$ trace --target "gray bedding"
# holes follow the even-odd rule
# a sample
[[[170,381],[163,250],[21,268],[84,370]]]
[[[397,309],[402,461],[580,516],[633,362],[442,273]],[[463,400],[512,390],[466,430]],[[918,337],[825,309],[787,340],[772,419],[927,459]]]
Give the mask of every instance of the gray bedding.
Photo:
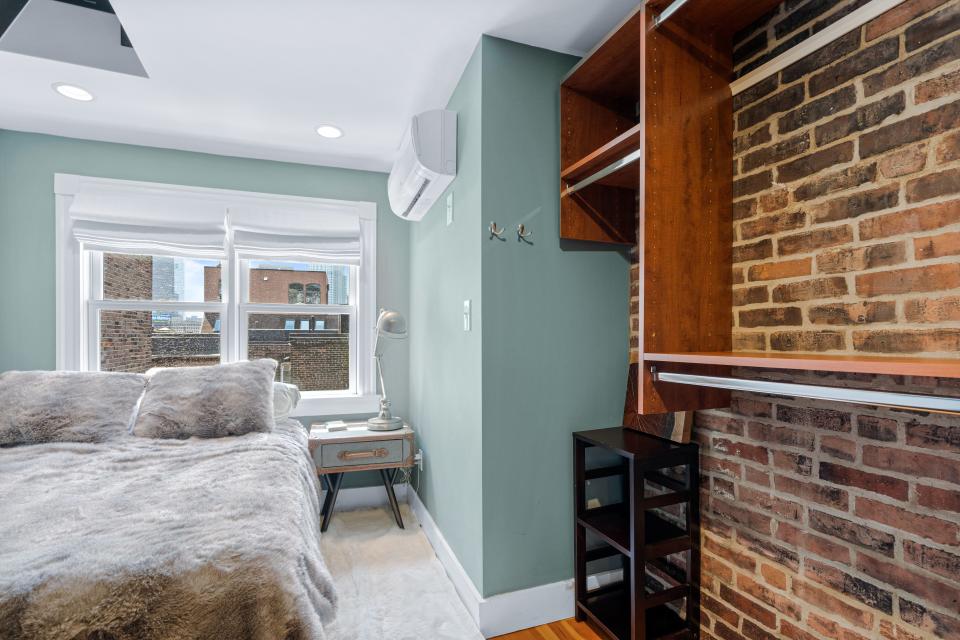
[[[213,439],[162,440],[125,436],[103,443],[48,443],[0,449],[0,640],[96,638],[105,640],[228,639],[324,639],[323,624],[332,618],[335,607],[334,589],[320,553],[317,479],[307,451],[305,430],[294,420],[280,420],[274,432]]]

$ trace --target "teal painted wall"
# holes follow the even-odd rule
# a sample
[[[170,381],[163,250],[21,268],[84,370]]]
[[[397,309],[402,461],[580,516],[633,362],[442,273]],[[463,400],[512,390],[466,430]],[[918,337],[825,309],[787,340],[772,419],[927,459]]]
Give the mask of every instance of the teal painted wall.
[[[0,130],[0,274],[0,297],[3,301],[3,312],[0,316],[0,371],[15,369],[52,369],[55,365],[55,252],[53,179],[55,173],[72,173],[92,176],[293,195],[377,202],[378,212],[378,251],[377,290],[378,305],[409,313],[409,224],[391,213],[387,200],[385,174],[211,155]],[[408,398],[409,344],[398,341],[383,360],[394,409],[400,415],[408,415]],[[351,485],[367,483],[360,478],[351,478]]]
[[[445,197],[419,222],[410,227],[411,274],[410,301],[410,412],[425,456],[425,469],[420,479],[419,494],[467,573],[479,589],[483,585],[481,486],[482,437],[481,323],[481,237],[484,229],[481,214],[481,94],[482,50],[478,45],[446,107],[458,112],[458,174],[448,190],[454,194],[454,222],[446,226]],[[472,300],[473,329],[465,333],[462,322],[463,300]]]
[[[483,220],[495,220],[508,230],[508,242],[484,242],[482,251],[483,343],[483,592],[486,596],[572,578],[572,431],[621,424],[628,359],[628,257],[612,249],[559,241],[559,83],[576,58],[495,38],[483,38],[483,133],[482,186]],[[520,222],[533,232],[530,244],[518,242],[515,230]]]

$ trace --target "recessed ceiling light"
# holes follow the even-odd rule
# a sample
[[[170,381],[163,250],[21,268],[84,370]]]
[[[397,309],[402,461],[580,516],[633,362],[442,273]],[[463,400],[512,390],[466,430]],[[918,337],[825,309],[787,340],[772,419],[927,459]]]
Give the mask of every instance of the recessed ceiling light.
[[[79,101],[92,101],[94,98],[93,94],[83,88],[73,85],[62,83],[57,83],[51,86],[55,91],[64,97]]]
[[[343,131],[338,127],[329,124],[325,124],[317,127],[316,131],[318,135],[327,138],[335,139],[343,136]]]

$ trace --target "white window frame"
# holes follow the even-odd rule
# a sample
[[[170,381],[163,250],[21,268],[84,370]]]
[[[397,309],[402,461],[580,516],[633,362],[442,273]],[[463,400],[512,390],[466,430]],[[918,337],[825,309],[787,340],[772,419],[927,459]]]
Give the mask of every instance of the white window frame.
[[[377,308],[376,299],[377,203],[303,197],[99,178],[57,173],[54,177],[56,216],[56,362],[58,370],[97,370],[99,366],[99,311],[113,308],[152,310],[215,311],[221,314],[221,361],[232,362],[245,358],[247,337],[246,324],[248,314],[263,312],[297,315],[323,313],[350,316],[350,349],[351,371],[350,389],[343,391],[306,391],[293,415],[303,417],[362,414],[376,412],[379,406],[373,357]],[[225,213],[231,208],[243,205],[314,210],[319,214],[332,211],[356,215],[359,219],[362,251],[360,266],[351,268],[349,308],[339,305],[274,305],[250,303],[247,299],[249,271],[235,255],[229,243],[222,269],[223,294],[221,302],[110,301],[102,299],[102,258],[99,252],[83,251],[73,235],[69,211],[75,197],[86,188],[116,187],[134,195],[163,192],[173,196],[195,198],[222,204]]]

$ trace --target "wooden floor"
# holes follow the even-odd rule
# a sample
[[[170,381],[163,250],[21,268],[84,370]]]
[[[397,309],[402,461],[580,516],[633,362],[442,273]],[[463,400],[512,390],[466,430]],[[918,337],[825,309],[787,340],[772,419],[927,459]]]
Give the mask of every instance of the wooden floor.
[[[578,622],[571,618],[568,619],[516,632],[498,637],[493,640],[603,640],[586,623]]]

